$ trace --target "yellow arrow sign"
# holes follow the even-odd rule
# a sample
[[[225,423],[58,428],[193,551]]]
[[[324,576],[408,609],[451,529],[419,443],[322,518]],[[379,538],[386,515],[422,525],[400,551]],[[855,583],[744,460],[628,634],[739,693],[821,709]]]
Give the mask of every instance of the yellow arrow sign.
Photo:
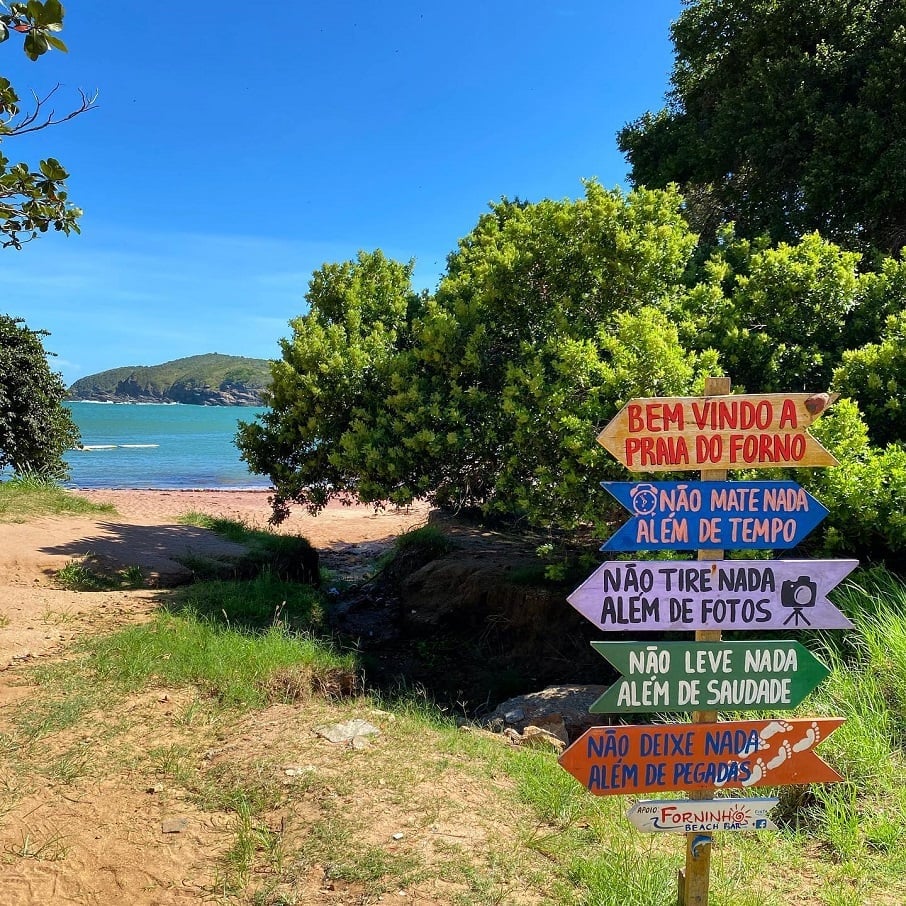
[[[643,398],[629,401],[603,430],[596,440],[632,472],[687,471],[705,469],[739,469],[759,466],[776,467],[838,466],[838,461],[805,430],[837,399],[838,394],[775,393],[682,398]]]

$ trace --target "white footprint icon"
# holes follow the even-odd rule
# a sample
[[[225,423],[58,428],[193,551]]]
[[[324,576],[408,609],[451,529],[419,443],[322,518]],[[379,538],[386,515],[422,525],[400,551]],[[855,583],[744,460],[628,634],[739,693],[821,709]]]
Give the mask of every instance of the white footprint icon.
[[[750,786],[760,781],[764,775],[765,771],[765,766],[763,760],[759,757],[753,766],[749,777],[741,782],[744,787]]]
[[[779,733],[785,733],[792,729],[792,725],[784,721],[778,720],[773,720],[759,733],[762,740],[768,740]]]
[[[786,761],[792,754],[792,748],[787,740],[784,740],[781,744],[778,753],[771,760],[767,762],[767,768],[771,770],[778,767]]]
[[[819,741],[821,737],[819,725],[814,720],[806,731],[805,736],[798,742],[792,745],[793,751],[798,752],[804,751],[814,746]]]

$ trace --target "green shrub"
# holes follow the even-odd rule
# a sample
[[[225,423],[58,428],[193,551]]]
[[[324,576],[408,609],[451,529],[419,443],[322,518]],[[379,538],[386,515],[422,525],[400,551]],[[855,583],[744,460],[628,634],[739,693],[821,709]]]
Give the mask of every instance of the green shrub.
[[[906,442],[906,310],[897,315],[889,317],[881,342],[870,344],[843,354],[843,363],[834,373],[834,389],[856,400],[868,426],[872,440],[879,444],[900,441]]]
[[[840,399],[829,414],[815,424],[811,430],[838,458],[841,466],[800,473],[800,481],[831,511],[823,527],[825,551],[832,554],[848,554],[876,561],[888,560],[892,564],[900,562],[906,547],[906,449],[895,444],[882,448],[872,447],[868,442],[866,427],[854,402]]]

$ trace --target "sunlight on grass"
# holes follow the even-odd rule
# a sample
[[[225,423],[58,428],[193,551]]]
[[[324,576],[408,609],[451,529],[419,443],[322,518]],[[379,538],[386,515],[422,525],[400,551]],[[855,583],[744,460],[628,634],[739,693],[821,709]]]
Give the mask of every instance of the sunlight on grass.
[[[110,515],[116,513],[115,507],[109,504],[95,504],[60,486],[52,481],[33,476],[18,476],[0,482],[0,522],[23,522],[44,516],[73,515]]]
[[[92,668],[100,677],[129,689],[137,689],[151,681],[177,686],[194,684],[226,705],[249,707],[260,706],[274,698],[270,681],[282,672],[292,669],[298,676],[298,688],[317,688],[318,678],[336,671],[355,673],[353,656],[338,654],[320,640],[293,635],[277,625],[259,634],[230,627],[189,613],[179,615],[161,614],[148,624],[131,628],[92,643]]]
[[[134,564],[118,570],[112,570],[101,565],[92,554],[87,554],[83,559],[70,561],[54,575],[54,582],[61,587],[73,591],[83,591],[87,592],[137,589],[145,586],[145,577],[140,567]]]
[[[679,834],[639,834],[624,817],[632,796],[592,796],[558,765],[554,754],[511,746],[503,737],[463,727],[414,689],[345,700],[382,726],[381,740],[361,752],[329,751],[329,771],[319,759],[317,742],[296,751],[300,731],[342,710],[312,696],[325,676],[355,674],[355,661],[317,633],[324,625],[323,600],[317,590],[264,575],[250,582],[203,582],[170,595],[168,608],[149,622],[85,644],[80,658],[33,671],[48,692],[20,709],[12,752],[23,765],[36,756],[38,738],[76,723],[91,711],[154,685],[190,689],[186,702],[167,718],[182,736],[150,742],[142,753],[153,775],[182,790],[196,808],[226,814],[230,839],[219,864],[218,887],[225,895],[272,903],[315,869],[333,883],[355,885],[368,898],[447,885],[442,903],[485,904],[509,902],[516,892],[531,889],[536,902],[572,906],[641,906],[675,902],[677,872],[684,862],[684,837]],[[902,748],[906,735],[906,587],[887,573],[865,573],[834,597],[856,625],[855,632],[814,634],[808,644],[833,671],[797,714],[840,714],[848,721],[821,745],[819,754],[847,778],[843,784],[781,788],[785,828],[774,833],[717,835],[712,856],[711,906],[779,906],[793,902],[835,906],[906,903],[906,789]],[[245,710],[300,699],[304,705],[285,714],[294,746],[243,760],[206,763],[201,736],[217,727],[217,739]],[[41,776],[73,784],[94,770],[83,758],[84,748],[69,748],[38,769]],[[370,823],[384,820],[389,831],[405,831],[399,842],[369,837]],[[310,771],[288,783],[284,761],[313,764]],[[476,842],[464,834],[480,827]]]
[[[208,529],[236,543],[245,543],[257,534],[265,535],[269,533],[253,529],[240,520],[210,515],[199,511],[187,511],[179,516],[177,520],[180,524]]]
[[[249,578],[254,575],[268,574],[288,581],[312,584],[317,586],[320,582],[317,553],[308,540],[302,536],[278,533],[270,529],[253,528],[241,520],[213,516],[196,511],[189,511],[181,515],[178,521],[182,524],[208,529],[232,542],[247,547],[248,553],[234,564],[238,572],[231,576],[223,574],[223,565],[187,559],[183,564],[194,570],[200,578]]]

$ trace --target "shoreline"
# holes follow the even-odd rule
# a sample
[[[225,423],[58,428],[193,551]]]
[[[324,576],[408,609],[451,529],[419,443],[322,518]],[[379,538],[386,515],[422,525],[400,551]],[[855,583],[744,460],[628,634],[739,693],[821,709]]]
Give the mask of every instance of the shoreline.
[[[73,403],[97,405],[119,405],[152,406],[156,405],[167,406],[193,406],[201,408],[221,408],[260,409],[269,408],[262,403],[196,403],[165,400],[147,400],[125,399],[117,400],[107,399],[103,400],[81,399],[64,399],[64,403]]]
[[[195,486],[119,486],[115,485],[91,486],[63,485],[63,488],[67,491],[79,493],[108,492],[143,492],[178,493],[182,492],[191,493],[266,493],[271,494],[274,490],[273,486],[223,486],[217,487]]]
[[[270,525],[272,488],[239,489],[235,488],[202,489],[66,488],[69,492],[96,503],[111,503],[122,518],[147,520],[156,524],[169,523],[188,512],[202,512],[209,515],[239,520],[253,527],[269,527],[281,533],[310,535],[328,542],[359,541],[380,526],[384,535],[398,534],[426,521],[431,507],[421,500],[408,507],[397,508],[392,504],[382,508],[345,499],[332,499],[317,516],[310,515],[304,506],[294,505],[288,518],[276,527]]]

